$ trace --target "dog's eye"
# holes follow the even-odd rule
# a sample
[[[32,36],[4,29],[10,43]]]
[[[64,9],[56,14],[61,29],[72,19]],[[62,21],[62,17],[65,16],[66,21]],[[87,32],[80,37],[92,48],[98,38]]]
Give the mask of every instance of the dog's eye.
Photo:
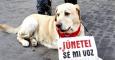
[[[65,11],[65,16],[67,16],[71,14],[67,12],[66,13]]]

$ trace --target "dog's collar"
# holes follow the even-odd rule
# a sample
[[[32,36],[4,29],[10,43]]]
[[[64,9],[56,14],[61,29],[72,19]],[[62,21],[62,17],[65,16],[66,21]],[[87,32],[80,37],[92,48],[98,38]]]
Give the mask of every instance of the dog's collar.
[[[58,33],[61,38],[66,37],[74,37],[79,35],[81,28],[81,23],[78,28],[75,32],[71,33],[64,33],[59,30],[57,30]]]

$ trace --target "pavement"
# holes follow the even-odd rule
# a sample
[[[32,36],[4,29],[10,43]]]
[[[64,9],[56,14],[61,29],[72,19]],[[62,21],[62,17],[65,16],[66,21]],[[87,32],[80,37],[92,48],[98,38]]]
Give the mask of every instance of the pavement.
[[[115,60],[115,0],[78,0],[78,4],[80,5],[81,9],[81,16],[85,26],[86,26],[89,32],[90,33],[86,33],[86,35],[90,35],[91,32],[94,37],[95,35],[95,41],[97,46],[98,52],[99,57],[100,57],[104,60]],[[58,51],[56,50],[49,49],[43,46],[39,46],[35,48],[30,47],[26,48],[22,47],[18,42],[15,34],[9,34],[1,32],[0,33],[0,60],[58,60]],[[31,15],[29,14],[37,13],[36,6],[36,0],[0,0],[0,23],[5,23],[15,27],[19,26],[26,16]],[[52,2],[53,10],[54,12],[55,6],[56,6],[60,4],[65,3],[61,0],[53,0]],[[32,50],[35,49],[35,51]]]

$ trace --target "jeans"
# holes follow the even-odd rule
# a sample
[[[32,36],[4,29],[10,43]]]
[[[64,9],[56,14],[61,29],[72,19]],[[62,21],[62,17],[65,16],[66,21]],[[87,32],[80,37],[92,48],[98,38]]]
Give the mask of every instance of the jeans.
[[[63,0],[66,2],[64,3],[68,3],[77,4],[77,0]]]
[[[49,0],[37,0],[37,7],[36,5],[37,9],[37,10],[39,14],[43,14],[47,13],[47,15],[51,15],[51,1]]]

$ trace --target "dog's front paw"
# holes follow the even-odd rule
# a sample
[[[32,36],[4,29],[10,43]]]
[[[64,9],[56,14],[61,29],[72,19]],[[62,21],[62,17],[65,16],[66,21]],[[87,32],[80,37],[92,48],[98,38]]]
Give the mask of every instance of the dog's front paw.
[[[34,39],[32,39],[31,42],[32,46],[37,46],[37,41]]]
[[[27,47],[29,46],[29,42],[25,40],[24,40],[21,42],[22,46]]]

